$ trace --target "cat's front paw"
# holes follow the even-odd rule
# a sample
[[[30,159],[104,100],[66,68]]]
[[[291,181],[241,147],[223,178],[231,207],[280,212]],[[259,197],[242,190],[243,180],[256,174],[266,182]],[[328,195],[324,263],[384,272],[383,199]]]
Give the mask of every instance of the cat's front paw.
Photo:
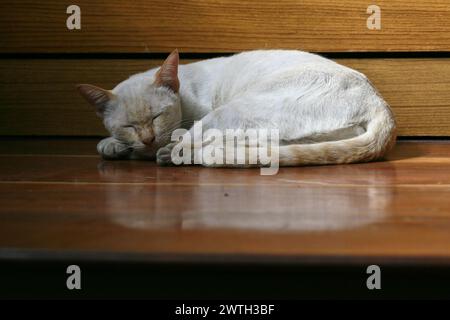
[[[103,158],[108,159],[122,159],[127,157],[132,151],[131,147],[123,143],[112,137],[110,137],[100,141],[97,146],[97,151]]]
[[[171,155],[173,147],[175,146],[175,143],[171,143],[163,147],[158,150],[156,156],[156,160],[158,165],[163,166],[173,165],[175,163],[173,163]]]

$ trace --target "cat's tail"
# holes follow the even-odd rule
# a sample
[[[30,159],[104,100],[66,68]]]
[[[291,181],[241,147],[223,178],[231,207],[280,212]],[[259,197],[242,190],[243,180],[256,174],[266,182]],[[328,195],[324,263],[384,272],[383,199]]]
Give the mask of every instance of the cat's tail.
[[[394,118],[390,110],[387,108],[377,113],[374,118],[370,120],[366,127],[366,131],[362,134],[353,138],[343,140],[323,142],[312,144],[296,144],[281,146],[279,148],[279,166],[286,166],[313,165],[338,164],[364,162],[375,160],[380,158],[394,146],[396,138],[396,126]]]

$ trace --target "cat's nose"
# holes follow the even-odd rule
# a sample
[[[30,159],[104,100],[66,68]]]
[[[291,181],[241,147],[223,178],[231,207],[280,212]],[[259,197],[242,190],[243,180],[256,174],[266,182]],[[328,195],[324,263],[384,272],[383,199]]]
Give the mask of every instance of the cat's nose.
[[[155,138],[153,135],[152,137],[148,137],[144,139],[142,139],[142,143],[146,145],[150,145],[154,142]]]

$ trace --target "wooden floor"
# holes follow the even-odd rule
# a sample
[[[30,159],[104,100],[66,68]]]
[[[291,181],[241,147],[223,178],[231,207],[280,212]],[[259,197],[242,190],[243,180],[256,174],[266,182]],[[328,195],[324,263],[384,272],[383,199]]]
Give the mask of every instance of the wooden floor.
[[[95,260],[114,259],[173,261],[238,261],[242,260],[320,262],[382,261],[386,263],[406,262],[450,264],[450,143],[445,141],[422,142],[400,141],[385,162],[351,165],[293,168],[282,168],[276,176],[260,176],[258,169],[213,169],[198,167],[157,167],[154,163],[139,161],[102,161],[95,153],[96,139],[40,140],[2,139],[0,149],[0,259],[75,257]]]

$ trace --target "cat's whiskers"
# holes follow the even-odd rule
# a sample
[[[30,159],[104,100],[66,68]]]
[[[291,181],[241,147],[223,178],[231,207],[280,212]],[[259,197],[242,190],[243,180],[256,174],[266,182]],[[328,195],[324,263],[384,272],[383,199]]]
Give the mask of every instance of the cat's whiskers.
[[[182,125],[185,124],[195,121],[192,119],[184,119],[176,123],[170,127],[165,129],[163,132],[158,135],[158,138],[161,140],[165,139],[171,136],[174,130],[181,128]]]

